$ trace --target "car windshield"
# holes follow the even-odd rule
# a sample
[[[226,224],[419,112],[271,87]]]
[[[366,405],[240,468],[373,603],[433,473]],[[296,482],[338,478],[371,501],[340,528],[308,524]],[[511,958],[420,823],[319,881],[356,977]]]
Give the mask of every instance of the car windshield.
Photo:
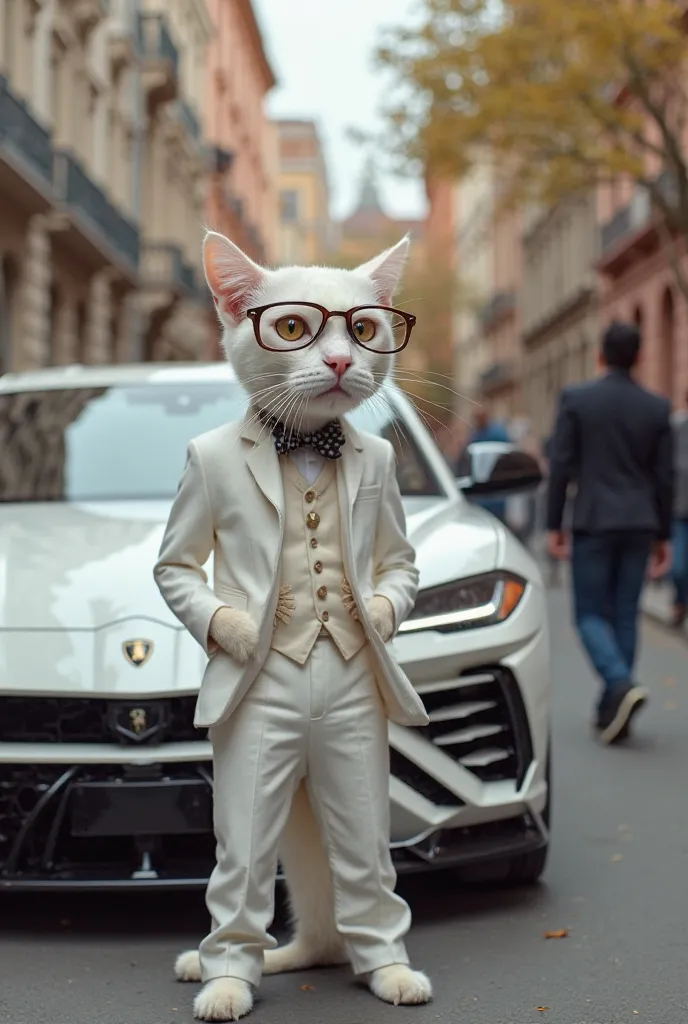
[[[229,381],[209,383],[140,384],[103,387],[38,390],[0,394],[0,502],[143,500],[173,499],[184,465],[189,439],[244,415],[249,401],[239,384]],[[397,453],[399,485],[404,496],[441,496],[442,488],[397,410],[376,402],[376,409],[364,408],[350,416],[356,428],[390,439]]]

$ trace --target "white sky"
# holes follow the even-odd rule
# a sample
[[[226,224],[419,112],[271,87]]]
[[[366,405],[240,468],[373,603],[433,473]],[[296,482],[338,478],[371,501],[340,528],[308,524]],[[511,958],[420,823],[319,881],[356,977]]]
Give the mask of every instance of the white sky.
[[[265,38],[267,51],[279,83],[271,95],[268,107],[271,116],[312,118],[317,121],[323,139],[332,192],[333,215],[346,216],[351,210],[357,197],[363,154],[347,137],[346,132],[351,125],[371,131],[380,126],[379,111],[385,80],[373,67],[372,57],[382,27],[408,21],[413,0],[253,0]],[[393,216],[417,216],[424,211],[425,198],[420,183],[394,177],[385,177],[381,181],[383,200],[387,210]]]

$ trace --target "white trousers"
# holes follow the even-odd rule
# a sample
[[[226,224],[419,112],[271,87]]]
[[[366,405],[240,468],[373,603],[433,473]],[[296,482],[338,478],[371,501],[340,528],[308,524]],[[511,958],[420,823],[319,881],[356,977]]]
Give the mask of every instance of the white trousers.
[[[371,669],[367,647],[347,663],[329,639],[319,639],[307,663],[303,667],[272,650],[265,666],[229,720],[211,729],[214,763],[214,806],[217,860],[206,894],[213,929],[199,946],[203,980],[232,975],[257,986],[261,978],[264,950],[277,944],[268,934],[274,914],[274,889],[279,843],[297,786],[306,777],[310,799],[321,830],[333,878],[336,923],[355,973],[362,974],[393,963],[408,963],[403,939],[412,921],[407,903],[394,892],[396,877],[389,850],[389,759],[387,722]]]

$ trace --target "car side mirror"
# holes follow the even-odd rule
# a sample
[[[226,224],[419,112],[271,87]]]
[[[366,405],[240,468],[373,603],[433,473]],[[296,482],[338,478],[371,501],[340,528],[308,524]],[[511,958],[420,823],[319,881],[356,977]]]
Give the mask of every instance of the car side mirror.
[[[457,484],[465,495],[475,497],[486,495],[498,497],[530,492],[538,487],[543,478],[538,461],[532,456],[516,448],[513,444],[501,442],[476,442],[468,445],[459,460],[457,478]]]

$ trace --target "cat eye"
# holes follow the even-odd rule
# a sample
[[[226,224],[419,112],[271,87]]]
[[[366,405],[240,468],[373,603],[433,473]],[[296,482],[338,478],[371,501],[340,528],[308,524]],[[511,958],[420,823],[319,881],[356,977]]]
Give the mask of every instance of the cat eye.
[[[375,323],[370,319],[362,317],[357,317],[353,323],[353,328],[358,341],[364,344],[368,344],[372,341],[376,334],[377,329]]]
[[[298,316],[287,316],[277,319],[274,325],[274,329],[282,340],[289,342],[295,342],[301,340],[306,332],[307,328],[306,324],[302,318]]]
[[[416,316],[393,307],[381,306],[358,306],[346,311],[328,310],[318,304],[306,302],[274,303],[247,310],[247,316],[253,323],[256,340],[263,349],[270,351],[290,351],[303,349],[313,344],[321,335],[330,317],[344,317],[347,332],[352,341],[360,347],[379,354],[394,354],[400,351],[407,345],[416,320]]]

